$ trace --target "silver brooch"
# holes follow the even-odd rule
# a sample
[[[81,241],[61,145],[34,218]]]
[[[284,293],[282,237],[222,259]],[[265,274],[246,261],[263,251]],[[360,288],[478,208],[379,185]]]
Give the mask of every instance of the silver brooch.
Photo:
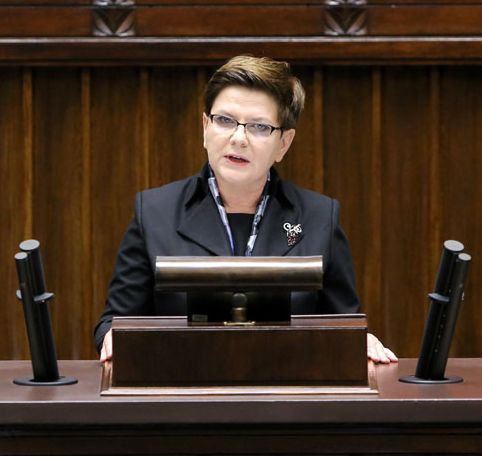
[[[287,222],[283,224],[283,228],[286,232],[286,234],[288,246],[292,246],[298,242],[300,237],[301,232],[302,234],[302,229],[301,224],[293,225],[291,225],[291,224]]]

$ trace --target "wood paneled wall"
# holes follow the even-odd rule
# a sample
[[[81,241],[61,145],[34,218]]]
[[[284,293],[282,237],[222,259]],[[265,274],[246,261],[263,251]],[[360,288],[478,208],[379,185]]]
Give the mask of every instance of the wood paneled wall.
[[[349,67],[304,66],[294,68],[307,89],[307,104],[292,149],[279,168],[285,178],[338,199],[342,206],[342,222],[352,244],[359,290],[372,330],[403,357],[417,356],[428,304],[425,296],[432,289],[443,240],[451,238],[463,241],[473,260],[452,354],[459,356],[482,356],[481,310],[477,301],[482,295],[482,229],[482,67],[397,67],[371,66]],[[14,296],[17,280],[13,257],[21,240],[32,237],[41,241],[48,289],[57,295],[50,305],[59,358],[94,358],[92,331],[103,305],[119,242],[130,218],[135,192],[194,174],[204,161],[201,122],[203,88],[212,68],[187,66],[159,68],[0,68],[0,181],[2,185],[0,237],[0,276],[2,280],[3,312],[0,322],[0,358],[29,358],[21,304]]]

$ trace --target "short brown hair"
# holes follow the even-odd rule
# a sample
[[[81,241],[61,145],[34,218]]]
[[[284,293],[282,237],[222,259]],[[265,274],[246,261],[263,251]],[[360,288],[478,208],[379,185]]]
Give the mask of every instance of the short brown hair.
[[[305,92],[298,78],[292,76],[289,63],[274,60],[267,57],[242,56],[232,58],[215,72],[207,84],[204,96],[204,112],[209,115],[216,98],[223,89],[232,86],[240,86],[266,92],[274,98],[278,105],[278,114],[281,127],[286,130],[295,127],[304,105]]]

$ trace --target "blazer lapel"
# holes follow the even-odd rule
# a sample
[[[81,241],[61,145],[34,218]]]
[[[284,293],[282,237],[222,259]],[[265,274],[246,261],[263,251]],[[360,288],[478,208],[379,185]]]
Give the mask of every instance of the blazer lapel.
[[[300,213],[299,210],[291,206],[282,206],[277,198],[273,196],[261,223],[260,228],[252,254],[254,256],[282,256],[287,255],[292,248],[302,239],[303,233],[301,232],[295,244],[289,245],[286,231],[283,226],[287,223],[294,225],[301,223]]]
[[[177,232],[215,255],[224,256],[230,256],[231,254],[228,239],[223,225],[219,216],[218,210],[213,200],[209,194],[206,194],[203,199],[194,203],[186,208],[185,213],[177,229]]]

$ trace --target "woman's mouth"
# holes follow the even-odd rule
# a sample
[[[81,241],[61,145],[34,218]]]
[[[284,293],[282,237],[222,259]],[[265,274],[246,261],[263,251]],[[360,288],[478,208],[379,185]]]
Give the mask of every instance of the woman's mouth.
[[[249,161],[245,158],[241,156],[235,155],[228,155],[224,156],[230,161],[239,164],[249,163]]]

